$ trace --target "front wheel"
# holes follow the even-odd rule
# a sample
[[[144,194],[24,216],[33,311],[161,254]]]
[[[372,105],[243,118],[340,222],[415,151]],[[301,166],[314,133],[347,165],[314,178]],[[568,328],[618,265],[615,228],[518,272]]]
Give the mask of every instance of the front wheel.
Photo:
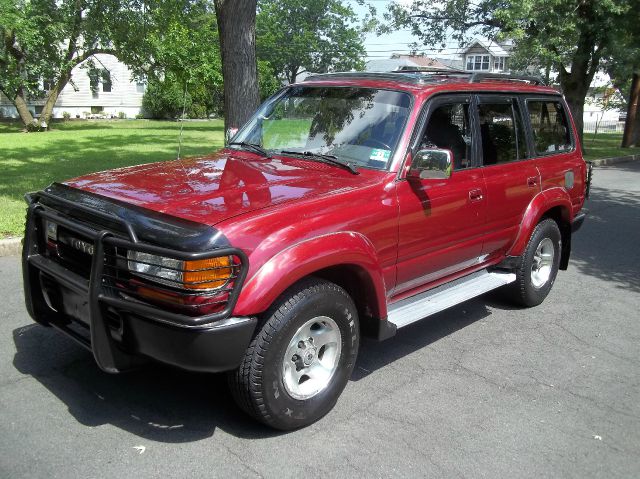
[[[543,220],[535,227],[524,253],[521,257],[519,265],[516,271],[517,280],[512,285],[513,298],[516,303],[522,306],[529,307],[539,305],[549,293],[553,285],[559,268],[561,245],[561,234],[557,223],[552,219],[548,218]]]
[[[302,281],[285,292],[265,315],[261,328],[250,345],[239,368],[229,375],[232,394],[240,407],[256,419],[272,427],[283,430],[290,430],[308,425],[318,420],[331,410],[346,385],[354,367],[359,345],[359,331],[357,310],[350,296],[336,284],[314,278]]]

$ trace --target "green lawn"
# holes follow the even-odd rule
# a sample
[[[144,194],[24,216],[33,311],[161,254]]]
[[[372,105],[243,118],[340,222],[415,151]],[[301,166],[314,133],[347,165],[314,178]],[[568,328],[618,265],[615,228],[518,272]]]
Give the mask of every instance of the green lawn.
[[[585,133],[584,138],[585,160],[592,160],[630,155],[635,154],[640,154],[640,148],[620,148],[622,137],[622,133],[600,133],[594,138],[593,133]]]
[[[24,193],[44,188],[50,183],[97,171],[176,158],[180,126],[180,122],[140,120],[108,121],[75,121],[54,123],[52,131],[41,133],[23,133],[19,124],[0,122],[0,237],[22,235],[25,209]],[[223,146],[223,122],[219,120],[209,121],[185,122],[182,143],[182,156],[192,156],[215,151]]]

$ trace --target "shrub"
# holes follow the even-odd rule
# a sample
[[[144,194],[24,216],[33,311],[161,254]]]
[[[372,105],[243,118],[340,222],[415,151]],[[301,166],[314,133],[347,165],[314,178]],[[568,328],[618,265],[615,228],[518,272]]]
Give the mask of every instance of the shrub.
[[[148,118],[165,119],[174,119],[178,117],[182,114],[184,99],[184,91],[176,82],[166,81],[150,81],[143,97],[142,106],[144,117]],[[188,94],[186,100],[188,110],[191,105],[191,99]]]
[[[136,119],[143,119],[144,117],[145,116],[141,113],[137,113],[135,116]]]
[[[118,118],[121,119],[126,119],[127,117],[126,113],[122,111],[118,112]]]
[[[199,119],[206,118],[207,116],[207,109],[205,105],[197,104],[192,104],[188,112],[188,117],[192,119]]]
[[[69,112],[65,111],[62,114],[64,121],[69,121],[71,117],[71,114]]]

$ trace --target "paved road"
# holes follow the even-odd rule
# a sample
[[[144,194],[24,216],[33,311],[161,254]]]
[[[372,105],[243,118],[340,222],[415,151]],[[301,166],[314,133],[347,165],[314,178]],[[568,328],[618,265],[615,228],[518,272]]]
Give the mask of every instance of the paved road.
[[[120,376],[109,376],[99,371],[86,351],[55,332],[30,323],[22,303],[18,259],[0,257],[0,477],[273,477],[393,476],[398,477],[640,477],[640,162],[596,170],[590,217],[575,239],[573,260],[569,270],[561,273],[546,303],[532,310],[514,310],[494,295],[472,301],[402,331],[386,343],[364,342],[353,378],[333,412],[315,426],[289,434],[274,433],[244,417],[232,403],[222,375],[187,374],[161,367]],[[145,446],[143,454],[138,453],[135,446]]]

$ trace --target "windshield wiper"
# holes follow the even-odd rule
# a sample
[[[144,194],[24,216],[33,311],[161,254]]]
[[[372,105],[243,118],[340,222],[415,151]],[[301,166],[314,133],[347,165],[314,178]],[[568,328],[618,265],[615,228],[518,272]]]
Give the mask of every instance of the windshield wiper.
[[[260,146],[256,144],[245,142],[231,142],[227,144],[229,145],[227,146],[234,146],[232,145],[241,146],[247,148],[253,151],[266,158],[271,158],[271,155],[265,149]]]
[[[352,164],[348,162],[344,162],[334,155],[318,153],[316,153],[309,151],[302,151],[304,152],[295,151],[281,150],[279,153],[287,155],[295,155],[304,157],[313,160],[317,160],[326,163],[341,167],[348,170],[353,174],[359,175],[359,172],[356,167]]]

